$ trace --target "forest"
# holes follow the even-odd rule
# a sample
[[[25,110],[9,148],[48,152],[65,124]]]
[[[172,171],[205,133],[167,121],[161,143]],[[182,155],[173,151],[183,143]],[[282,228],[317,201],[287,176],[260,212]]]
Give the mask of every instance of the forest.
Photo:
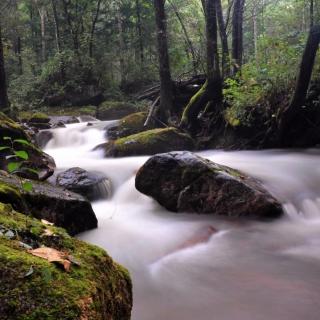
[[[316,306],[311,305],[320,297],[318,270],[319,266],[320,166],[320,2],[316,0],[0,0],[0,320],[105,320],[183,320],[318,319]]]

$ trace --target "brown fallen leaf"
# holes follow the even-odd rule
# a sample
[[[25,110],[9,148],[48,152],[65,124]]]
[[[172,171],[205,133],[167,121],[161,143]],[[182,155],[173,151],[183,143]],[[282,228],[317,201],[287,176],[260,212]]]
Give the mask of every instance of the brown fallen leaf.
[[[55,262],[61,264],[67,272],[70,271],[71,263],[69,260],[67,260],[68,255],[67,254],[52,248],[45,247],[41,247],[33,250],[28,250],[28,254],[29,253],[35,256],[45,259],[50,262]]]
[[[44,219],[41,219],[41,221],[43,224],[52,226],[55,224],[53,223],[52,223]]]

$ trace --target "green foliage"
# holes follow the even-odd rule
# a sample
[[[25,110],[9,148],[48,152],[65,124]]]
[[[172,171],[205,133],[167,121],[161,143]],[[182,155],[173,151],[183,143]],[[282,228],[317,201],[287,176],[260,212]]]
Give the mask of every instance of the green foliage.
[[[259,38],[259,53],[256,59],[249,62],[242,66],[241,71],[233,78],[229,78],[225,80],[224,97],[229,108],[225,111],[225,117],[228,123],[233,126],[244,125],[250,125],[249,113],[252,108],[261,105],[262,108],[270,96],[275,95],[279,92],[284,91],[290,92],[293,88],[295,81],[295,77],[305,42],[305,36],[298,37],[294,46],[284,39],[264,36]]]
[[[10,145],[0,146],[0,152],[5,152],[5,156],[6,160],[10,160],[7,165],[7,169],[10,174],[23,175],[26,171],[37,175],[38,173],[37,171],[26,166],[29,159],[29,155],[27,151],[23,150],[16,150],[15,147],[17,145],[25,145],[29,146],[30,144],[29,142],[23,139],[13,139],[10,137],[3,137],[3,141],[8,141]],[[32,182],[24,180],[20,178],[20,181],[22,189],[28,192],[32,190]]]

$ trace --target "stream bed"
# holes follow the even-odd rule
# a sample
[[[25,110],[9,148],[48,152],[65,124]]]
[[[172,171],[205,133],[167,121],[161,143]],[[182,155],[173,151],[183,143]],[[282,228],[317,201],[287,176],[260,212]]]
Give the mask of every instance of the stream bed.
[[[113,159],[104,159],[99,151],[90,151],[97,145],[105,141],[103,125],[88,127],[85,122],[53,130],[54,137],[46,146],[45,151],[55,158],[58,170],[78,167],[103,173],[112,181],[112,198],[92,203],[99,222],[97,229],[81,234],[79,238],[102,247],[118,262],[128,268],[132,276],[134,297],[132,319],[139,320],[313,320],[319,320],[320,280],[320,150],[290,151],[281,150],[228,152],[214,150],[198,153],[212,161],[238,169],[261,180],[265,186],[283,205],[286,212],[284,217],[272,223],[230,221],[205,215],[179,214],[168,212],[153,200],[138,192],[134,186],[135,174],[149,157],[136,157]],[[217,230],[206,242],[184,247],[185,242],[205,228]]]

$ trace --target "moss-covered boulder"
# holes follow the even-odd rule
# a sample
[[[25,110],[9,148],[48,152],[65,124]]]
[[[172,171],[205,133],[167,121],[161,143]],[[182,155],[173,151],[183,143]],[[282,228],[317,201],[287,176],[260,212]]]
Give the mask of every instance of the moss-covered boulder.
[[[141,111],[139,106],[133,104],[128,102],[106,101],[99,105],[99,106],[97,110],[97,118],[100,120],[115,120],[120,119],[130,114],[135,113],[139,111]]]
[[[0,149],[0,169],[7,170],[8,163],[17,160],[12,158],[8,159],[7,157],[13,155],[14,151],[26,151],[29,158],[22,162],[23,176],[38,180],[45,180],[53,174],[55,167],[55,163],[52,157],[45,153],[32,143],[32,140],[28,134],[23,130],[21,126],[0,112],[0,147],[9,147]],[[37,174],[31,171],[33,170],[38,170]],[[6,138],[10,136],[10,140]]]
[[[21,122],[36,123],[41,123],[43,124],[48,123],[50,122],[50,118],[46,113],[40,112],[21,112],[18,117]]]
[[[156,128],[156,126],[152,124],[151,124],[147,126],[144,125],[147,118],[148,114],[147,112],[137,112],[139,113],[134,113],[127,116],[121,119],[118,124],[112,127],[108,127],[106,133],[108,138],[111,139],[116,139],[121,138],[141,132]],[[157,127],[161,127],[160,125]]]
[[[64,189],[60,187],[55,187],[45,182],[32,181],[32,190],[26,192],[22,187],[22,183],[29,180],[21,180],[13,176],[0,172],[0,201],[4,203],[9,204],[16,210],[29,214],[38,219],[44,219],[49,221],[60,227],[63,227],[72,235],[88,230],[93,229],[97,227],[97,220],[90,203],[87,199],[80,195]]]
[[[44,224],[37,220],[25,216],[13,210],[11,206],[0,203],[0,318],[4,320],[63,320],[129,320],[132,306],[132,286],[128,271],[116,263],[101,249],[72,238],[61,229]],[[31,250],[41,247],[51,248],[63,253],[72,264],[68,273],[61,265],[33,255]]]
[[[96,147],[95,150],[103,149],[105,157],[124,157],[128,156],[151,155],[163,152],[187,150],[193,150],[195,147],[194,142],[191,137],[175,128],[170,127],[168,128],[150,130],[102,144]]]
[[[209,214],[234,218],[239,217],[259,219],[269,219],[276,218],[282,215],[283,211],[279,202],[264,188],[260,182],[238,171],[232,169],[212,162],[189,152],[171,152],[173,153],[160,154],[156,155],[149,159],[137,173],[135,183],[137,190],[156,199],[159,203],[170,211],[179,212],[189,212]]]

